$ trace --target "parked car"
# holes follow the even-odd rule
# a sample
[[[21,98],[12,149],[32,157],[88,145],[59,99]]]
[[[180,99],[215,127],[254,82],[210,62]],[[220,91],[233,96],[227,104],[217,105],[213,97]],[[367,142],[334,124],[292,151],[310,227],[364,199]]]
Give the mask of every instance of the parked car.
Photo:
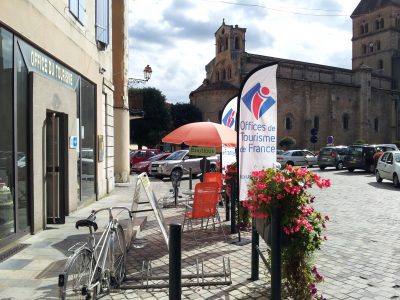
[[[151,162],[158,161],[162,160],[169,156],[172,153],[160,153],[156,155],[151,157],[144,161],[139,162],[133,165],[132,169],[130,170],[138,174],[144,172],[149,173],[149,169]]]
[[[153,156],[159,153],[159,150],[157,149],[141,149],[143,150],[138,150],[130,154],[130,167],[132,170],[133,165],[139,162],[144,161]]]
[[[283,153],[279,155],[277,155],[277,160],[281,165],[302,166],[307,166],[312,167],[313,165],[317,165],[317,156],[312,153],[311,151],[304,149],[306,150],[290,150]]]
[[[384,152],[392,150],[398,150],[397,146],[393,144],[375,144],[373,145],[350,145],[348,148],[348,152],[344,158],[344,166],[349,170],[347,171],[352,172],[356,169],[362,169],[368,172],[373,173],[375,172],[375,167],[373,155],[377,152],[383,151]]]
[[[400,187],[400,183],[399,179],[400,175],[400,151],[387,151],[380,157],[378,161],[377,166],[375,173],[377,182],[382,182],[383,179],[393,181],[394,187]]]
[[[189,155],[189,150],[179,150],[174,152],[164,160],[162,161],[151,162],[150,169],[150,175],[158,178],[169,177],[174,173],[180,177],[184,174],[189,174],[189,168],[192,168],[192,176],[194,177],[201,173],[201,169],[200,164],[203,157]],[[217,156],[206,157],[210,164],[210,169],[215,171],[217,160],[218,160]]]
[[[324,147],[320,149],[318,156],[318,165],[321,170],[323,170],[327,167],[334,167],[338,170],[339,170],[343,169],[344,165],[343,160],[345,155],[347,154],[348,148],[347,146],[332,146],[328,147]]]

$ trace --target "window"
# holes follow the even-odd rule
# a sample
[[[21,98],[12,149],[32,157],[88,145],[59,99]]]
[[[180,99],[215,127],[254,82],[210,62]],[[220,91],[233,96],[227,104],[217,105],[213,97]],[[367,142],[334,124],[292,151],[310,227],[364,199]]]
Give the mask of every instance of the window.
[[[368,23],[365,23],[364,26],[364,32],[367,33],[368,33]]]
[[[225,68],[222,72],[222,80],[226,80],[226,73]]]
[[[285,127],[287,130],[291,130],[293,127],[293,122],[291,117],[289,116],[288,115],[285,119]]]
[[[380,26],[380,29],[383,29],[384,27],[384,20],[382,17],[379,22]]]
[[[96,39],[98,43],[99,41],[101,48],[102,48],[109,44],[109,0],[97,0],[96,3]]]
[[[240,41],[238,36],[236,36],[235,39],[235,49],[238,50],[240,49]]]
[[[228,38],[225,38],[225,50],[228,50]]]
[[[228,68],[228,79],[231,79],[232,75],[231,72],[232,74],[231,69],[232,68]]]
[[[378,60],[378,69],[381,70],[383,69],[383,60],[379,59],[381,60]]]
[[[314,118],[314,128],[319,129],[319,118],[320,117],[316,116]]]
[[[390,153],[384,153],[382,156],[381,160],[382,162],[386,162],[387,158],[389,154]]]
[[[376,41],[376,49],[379,50],[381,49],[381,45],[380,41]]]
[[[349,116],[347,113],[343,115],[343,129],[348,130],[349,128]]]
[[[375,22],[375,28],[377,31],[380,27],[380,24],[378,18]]]
[[[366,54],[367,50],[367,48],[365,44],[362,45],[362,50],[363,54]]]
[[[393,164],[393,155],[394,154],[390,153],[389,154],[386,161],[387,164]]]
[[[86,11],[85,6],[86,8],[85,1],[87,0],[69,0],[69,9],[72,14],[82,25],[84,25],[86,21]]]
[[[379,123],[378,118],[375,118],[374,121],[374,129],[377,133],[379,128]]]
[[[371,54],[374,50],[374,44],[371,42],[369,45],[369,52],[371,52]]]

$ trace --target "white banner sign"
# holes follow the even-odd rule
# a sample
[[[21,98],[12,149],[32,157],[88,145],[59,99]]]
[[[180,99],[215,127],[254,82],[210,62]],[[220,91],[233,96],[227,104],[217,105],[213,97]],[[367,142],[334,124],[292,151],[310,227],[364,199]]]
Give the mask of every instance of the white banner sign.
[[[221,124],[226,126],[232,129],[235,129],[236,120],[237,102],[237,97],[234,97],[227,103],[223,111],[221,120]],[[236,156],[235,147],[228,147],[222,146],[222,156],[221,161],[222,173],[225,174],[225,170],[226,166],[236,162]]]
[[[277,99],[276,76],[277,64],[271,66],[261,67],[253,72],[244,83],[241,93],[239,107],[240,111],[239,115],[240,119],[238,128],[239,148],[239,200],[246,200],[249,180],[252,172],[272,167],[276,160],[277,119]]]

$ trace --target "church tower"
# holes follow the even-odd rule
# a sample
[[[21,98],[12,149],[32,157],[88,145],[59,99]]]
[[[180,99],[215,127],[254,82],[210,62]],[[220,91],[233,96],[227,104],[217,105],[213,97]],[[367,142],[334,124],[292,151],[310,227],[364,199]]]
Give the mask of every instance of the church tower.
[[[240,86],[241,80],[241,74],[240,59],[245,51],[245,35],[246,29],[238,27],[238,25],[233,26],[231,25],[226,25],[224,19],[222,24],[215,33],[216,48],[215,57],[215,61],[212,65],[208,66],[210,72],[207,78],[212,82],[228,82],[238,87]]]
[[[371,68],[372,74],[390,77],[392,80],[394,89],[400,89],[400,0],[361,0],[351,16],[353,23],[352,52],[352,69],[357,70],[362,66]]]

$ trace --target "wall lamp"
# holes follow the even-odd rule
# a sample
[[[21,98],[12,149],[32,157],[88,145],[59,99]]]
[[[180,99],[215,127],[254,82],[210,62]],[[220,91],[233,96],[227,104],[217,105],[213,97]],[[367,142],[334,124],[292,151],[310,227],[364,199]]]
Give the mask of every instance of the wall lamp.
[[[144,75],[144,79],[128,78],[128,88],[132,87],[137,84],[142,83],[146,83],[151,77],[152,73],[152,69],[148,64],[144,69],[143,71]]]

